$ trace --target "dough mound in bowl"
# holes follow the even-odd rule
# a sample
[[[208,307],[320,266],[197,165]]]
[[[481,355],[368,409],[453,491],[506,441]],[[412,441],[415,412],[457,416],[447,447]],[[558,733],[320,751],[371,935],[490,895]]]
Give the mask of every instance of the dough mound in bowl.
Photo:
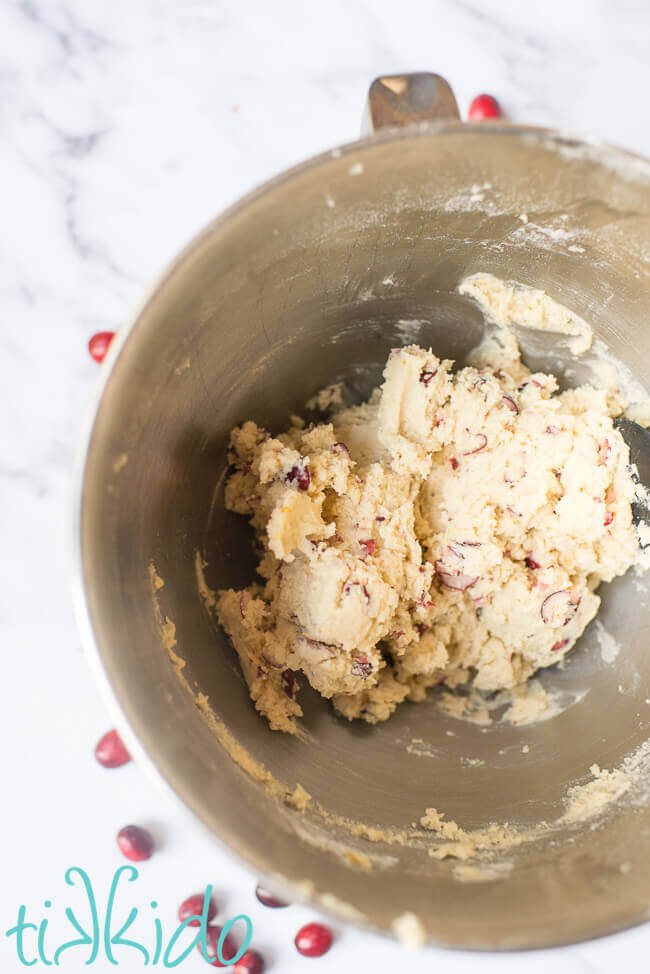
[[[631,506],[635,496],[628,447],[611,419],[622,410],[612,392],[585,386],[559,393],[553,375],[530,372],[520,361],[518,349],[487,341],[468,367],[452,373],[452,364],[415,345],[391,351],[381,385],[364,404],[334,411],[330,422],[306,425],[296,416],[287,432],[274,437],[250,421],[232,431],[230,457],[234,470],[226,485],[226,507],[249,518],[255,530],[261,580],[242,590],[219,592],[217,612],[237,651],[254,703],[273,729],[294,732],[301,710],[297,697],[299,672],[345,717],[374,723],[388,718],[403,700],[423,700],[428,687],[470,685],[481,692],[514,688],[567,654],[599,609],[598,585],[628,571],[641,554]]]

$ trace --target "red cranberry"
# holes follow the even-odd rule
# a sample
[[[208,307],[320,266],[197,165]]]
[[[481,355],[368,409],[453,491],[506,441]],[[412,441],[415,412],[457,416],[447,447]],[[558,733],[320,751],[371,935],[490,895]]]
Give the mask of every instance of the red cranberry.
[[[532,570],[537,570],[541,567],[539,563],[530,557],[526,557],[525,563],[528,568]]]
[[[502,117],[502,111],[498,102],[493,96],[486,94],[480,94],[473,99],[469,107],[468,114],[468,119],[472,121],[479,120],[498,118]]]
[[[541,604],[541,618],[544,623],[556,626],[560,624],[567,625],[576,613],[581,600],[581,597],[575,595],[570,589],[556,591],[548,595]]]
[[[471,455],[482,451],[488,445],[488,438],[483,434],[479,433],[477,434],[472,434],[467,445],[472,447],[464,451],[463,455]]]
[[[286,695],[293,699],[295,695],[296,683],[295,677],[292,671],[286,668],[281,675],[282,682],[284,691]]]
[[[116,333],[114,332],[107,331],[94,334],[90,339],[88,343],[88,348],[91,356],[96,362],[101,363],[104,359],[107,353],[109,347]]]
[[[481,576],[472,576],[465,574],[447,571],[443,562],[436,560],[434,566],[437,574],[441,581],[446,587],[459,591],[464,591],[476,584]],[[427,606],[433,606],[432,602],[426,600],[427,593],[423,592],[418,603]]]
[[[566,638],[556,642],[551,648],[551,651],[557,651],[563,648],[568,644],[569,640],[570,639]]]
[[[427,386],[433,378],[437,374],[437,370],[429,370],[423,369],[420,374],[419,381]]]
[[[262,885],[258,884],[255,891],[255,895],[259,902],[268,907],[273,908],[286,908],[289,904],[277,897]]]
[[[104,734],[97,744],[95,750],[95,756],[98,762],[105,768],[116,768],[128,763],[132,758],[123,743],[117,730],[113,729]]]
[[[265,963],[263,957],[256,951],[251,949],[246,951],[233,967],[233,974],[263,974],[265,967]]]
[[[458,460],[454,457],[452,457],[448,459],[451,465],[451,466],[454,471],[458,469],[459,464]]]
[[[359,542],[360,546],[364,549],[365,554],[372,557],[375,553],[375,539],[369,539],[367,540],[362,540]]]
[[[201,917],[203,911],[204,899],[204,894],[198,893],[187,898],[180,906],[178,912],[179,921],[183,922],[190,917]],[[216,905],[213,899],[210,898],[207,918],[209,923],[215,918],[217,911]],[[187,926],[200,926],[200,919],[194,919]]]
[[[237,946],[230,934],[228,934],[223,938],[221,946],[221,955],[226,962],[226,964],[222,963],[219,959],[217,951],[219,939],[222,932],[222,927],[217,925],[211,925],[206,927],[206,943],[207,953],[211,966],[220,967],[225,967],[229,961],[235,956],[238,950]],[[198,942],[198,950],[203,954],[201,941]]]
[[[135,861],[143,861],[149,859],[152,855],[154,851],[155,845],[153,838],[147,830],[135,825],[130,825],[121,829],[117,836],[117,843],[120,850],[126,858]]]
[[[331,947],[333,940],[333,936],[331,930],[323,924],[317,923],[311,923],[302,927],[298,932],[294,941],[296,947],[299,953],[307,957],[319,957],[325,954]]]
[[[310,474],[309,467],[303,461],[301,463],[294,465],[287,474],[285,479],[287,483],[297,486],[300,490],[307,491],[310,485]]]
[[[612,512],[608,512],[605,517],[604,520],[604,526],[608,526],[613,522],[614,518],[614,513]]]

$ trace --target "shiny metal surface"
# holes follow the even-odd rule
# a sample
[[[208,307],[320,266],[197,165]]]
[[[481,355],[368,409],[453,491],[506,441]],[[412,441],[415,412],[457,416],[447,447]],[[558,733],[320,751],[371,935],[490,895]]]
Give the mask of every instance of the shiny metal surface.
[[[386,127],[402,126],[418,122],[436,120],[458,120],[460,116],[453,91],[445,79],[435,73],[413,73],[401,75],[385,76],[375,79],[370,86],[367,103],[367,132],[373,132]]]
[[[650,271],[650,165],[619,151],[587,146],[562,135],[498,124],[486,126],[444,122],[390,131],[309,161],[258,189],[210,225],[168,270],[114,351],[88,439],[79,515],[79,615],[87,648],[130,728],[159,774],[207,827],[262,874],[283,876],[287,884],[313,883],[312,896],[328,893],[362,913],[372,927],[389,931],[396,914],[417,913],[431,939],[440,944],[489,949],[541,946],[575,941],[632,925],[646,917],[650,900],[650,807],[642,801],[618,806],[595,828],[584,826],[508,853],[513,871],[499,881],[470,883],[455,879],[453,861],[435,861],[421,848],[368,842],[313,816],[294,814],[231,761],[177,677],[161,641],[148,582],[151,562],[165,583],[158,593],[162,614],[172,620],[187,679],[207,694],[215,712],[249,752],[290,788],[298,781],[331,813],[386,828],[406,829],[432,804],[469,829],[494,820],[529,824],[561,815],[566,788],[595,763],[612,768],[649,735],[648,600],[629,578],[605,587],[602,620],[624,647],[615,663],[605,667],[588,632],[565,669],[547,673],[544,682],[563,691],[589,691],[554,719],[530,728],[496,724],[487,730],[440,715],[430,704],[404,705],[388,723],[372,728],[342,721],[307,687],[301,691],[308,741],[271,733],[250,704],[233,650],[198,595],[194,553],[202,552],[211,588],[247,584],[254,569],[244,521],[224,511],[220,494],[231,426],[249,417],[278,431],[318,388],[342,378],[362,397],[377,381],[389,350],[408,336],[459,362],[483,333],[480,313],[455,290],[464,274],[482,270],[543,288],[581,315],[642,384],[650,388]],[[327,843],[333,839],[376,858],[371,871],[345,863]],[[559,367],[551,344],[536,343],[533,364]],[[538,228],[567,226],[575,246]]]

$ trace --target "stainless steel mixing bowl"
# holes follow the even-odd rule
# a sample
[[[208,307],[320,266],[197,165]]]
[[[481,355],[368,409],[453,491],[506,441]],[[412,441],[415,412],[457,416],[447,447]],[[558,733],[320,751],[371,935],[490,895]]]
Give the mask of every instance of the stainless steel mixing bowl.
[[[623,646],[617,661],[605,666],[588,632],[564,669],[545,674],[545,684],[581,699],[546,723],[520,728],[498,722],[486,730],[442,715],[430,704],[404,705],[388,723],[374,727],[343,721],[307,687],[301,691],[307,740],[271,733],[252,707],[231,646],[198,594],[195,562],[197,550],[207,562],[206,579],[212,589],[249,583],[255,566],[244,520],[224,511],[221,495],[229,430],[247,417],[277,430],[324,384],[343,378],[360,397],[377,382],[390,347],[413,339],[458,362],[483,334],[481,315],[455,288],[463,275],[480,270],[540,287],[591,322],[595,333],[646,387],[650,387],[650,163],[623,152],[551,132],[500,123],[462,124],[452,117],[400,127],[415,98],[419,117],[456,110],[440,80],[377,81],[369,117],[390,127],[298,166],[257,189],[210,224],[173,263],[112,349],[89,432],[79,500],[79,612],[81,628],[96,671],[119,705],[126,734],[164,780],[214,835],[276,885],[386,932],[397,915],[412,911],[437,944],[490,949],[557,945],[628,927],[646,918],[650,899],[650,807],[642,798],[617,804],[603,817],[510,852],[511,872],[483,882],[462,882],[452,860],[433,860],[420,845],[372,843],[315,814],[292,811],[229,757],[169,660],[159,624],[171,619],[187,682],[207,695],[214,712],[246,750],[289,788],[300,782],[330,814],[386,828],[407,828],[432,804],[467,828],[504,820],[524,825],[559,817],[568,785],[584,778],[592,762],[612,768],[649,735],[648,599],[631,578],[604,587],[601,619]],[[531,349],[535,363],[563,370],[548,337]],[[157,618],[150,583],[151,564],[162,580]]]

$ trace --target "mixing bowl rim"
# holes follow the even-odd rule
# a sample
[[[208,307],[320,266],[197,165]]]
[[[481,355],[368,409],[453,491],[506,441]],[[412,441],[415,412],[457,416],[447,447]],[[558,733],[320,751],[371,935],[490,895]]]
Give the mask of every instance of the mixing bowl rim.
[[[95,683],[119,732],[139,766],[173,801],[185,820],[199,825],[205,835],[248,871],[271,883],[272,887],[293,902],[304,903],[341,923],[390,937],[389,931],[370,922],[353,921],[320,902],[289,881],[266,875],[253,860],[234,848],[204,821],[196,811],[182,799],[167,777],[163,767],[154,761],[133,729],[103,663],[103,654],[94,629],[86,593],[83,550],[82,509],[89,453],[106,386],[129,337],[163,288],[207,241],[248,207],[294,178],[331,161],[372,150],[376,145],[413,138],[424,138],[466,133],[537,139],[540,145],[549,144],[596,153],[603,164],[618,162],[635,163],[639,169],[646,169],[650,184],[650,158],[601,140],[559,129],[498,121],[467,123],[453,119],[386,128],[311,156],[256,186],[214,217],[186,243],[147,289],[125,324],[121,326],[110,346],[85,411],[73,467],[70,529],[68,535],[68,556],[71,563],[72,596],[75,619],[83,650]],[[501,952],[517,953],[582,943],[631,929],[647,921],[642,914],[612,925],[591,936],[554,941],[550,944],[538,942],[515,948],[499,945],[491,948],[445,943],[428,935],[427,945],[447,949],[470,951],[474,954]]]

